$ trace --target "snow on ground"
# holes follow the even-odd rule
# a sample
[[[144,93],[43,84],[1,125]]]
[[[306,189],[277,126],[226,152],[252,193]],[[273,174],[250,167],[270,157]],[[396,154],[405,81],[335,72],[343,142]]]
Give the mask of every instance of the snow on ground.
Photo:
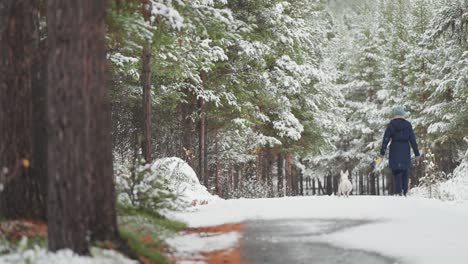
[[[208,203],[220,199],[220,198],[209,193],[205,186],[201,185],[195,172],[186,162],[179,158],[175,157],[157,159],[151,166],[151,170],[155,172],[156,174],[161,175],[168,181],[168,188],[175,193],[180,195],[181,199],[190,204],[194,203],[195,200],[198,203]]]
[[[24,251],[1,256],[0,257],[0,264],[7,264],[27,263],[32,264],[61,264],[65,263],[70,264],[136,264],[139,262],[131,260],[112,250],[104,250],[97,248],[91,248],[92,257],[83,256],[79,256],[68,249],[58,251],[54,253],[47,251],[45,248],[29,249]]]
[[[197,254],[203,252],[208,252],[218,250],[227,249],[233,247],[238,243],[240,236],[239,232],[229,232],[227,233],[210,233],[200,234],[196,233],[190,234],[185,234],[171,238],[170,238],[165,241],[169,246],[176,250],[176,255],[183,257],[193,257]]]
[[[205,206],[194,212],[175,213],[171,216],[182,221],[193,227],[209,226],[258,219],[272,220],[279,219],[340,219],[373,220],[369,224],[349,229],[330,235],[322,236],[321,240],[337,246],[355,249],[368,250],[399,259],[403,263],[420,264],[445,263],[458,264],[467,263],[468,257],[468,248],[467,244],[468,234],[468,202],[444,202],[437,200],[419,198],[354,196],[348,199],[335,197],[295,197],[264,199],[254,199],[220,200]]]

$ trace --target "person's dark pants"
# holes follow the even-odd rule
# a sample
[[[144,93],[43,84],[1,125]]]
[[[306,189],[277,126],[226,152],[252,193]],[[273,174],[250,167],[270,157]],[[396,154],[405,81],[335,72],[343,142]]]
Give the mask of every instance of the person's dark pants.
[[[395,190],[395,194],[402,194],[406,195],[408,191],[408,169],[399,169],[395,170],[392,170],[395,182],[394,188]]]

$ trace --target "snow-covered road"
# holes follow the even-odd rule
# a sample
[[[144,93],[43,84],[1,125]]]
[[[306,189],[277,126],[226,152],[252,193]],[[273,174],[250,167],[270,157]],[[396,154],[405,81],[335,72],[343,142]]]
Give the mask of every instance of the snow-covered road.
[[[373,223],[368,221],[341,219],[318,220],[314,219],[288,220],[261,220],[247,221],[245,224],[245,230],[242,242],[242,251],[243,259],[248,263],[266,263],[271,264],[298,263],[345,264],[391,264],[398,263],[397,260],[372,252],[361,250],[354,250],[338,247],[322,241],[322,237],[363,225]]]
[[[230,223],[245,222],[248,231],[253,220],[277,220],[276,225],[283,224],[283,228],[293,233],[304,233],[290,245],[293,247],[299,243],[322,245],[322,253],[327,251],[331,254],[338,254],[342,248],[364,254],[362,258],[371,257],[377,257],[384,263],[388,263],[390,259],[403,264],[437,264],[441,263],[460,264],[468,263],[468,202],[442,202],[438,200],[431,200],[415,198],[355,196],[348,198],[328,197],[290,197],[286,198],[223,200],[204,206],[199,207],[198,211],[187,213],[178,213],[173,216],[188,223],[191,227],[209,226]],[[349,228],[339,228],[330,232],[324,232],[330,225],[345,225]],[[279,230],[278,226],[273,226],[270,242],[274,240],[276,235],[275,229]],[[304,251],[308,247],[302,247]],[[291,224],[292,218],[295,223]],[[351,223],[362,223],[356,225]]]

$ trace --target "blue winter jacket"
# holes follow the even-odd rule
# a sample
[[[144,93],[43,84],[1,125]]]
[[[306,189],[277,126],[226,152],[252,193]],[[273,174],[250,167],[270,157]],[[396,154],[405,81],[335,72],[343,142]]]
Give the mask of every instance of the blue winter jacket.
[[[406,169],[410,168],[411,164],[410,153],[410,143],[416,157],[420,155],[414,132],[412,126],[410,122],[402,118],[395,118],[388,124],[383,138],[382,147],[380,151],[380,155],[384,156],[388,144],[391,140],[389,158],[389,165],[392,170],[401,169]]]

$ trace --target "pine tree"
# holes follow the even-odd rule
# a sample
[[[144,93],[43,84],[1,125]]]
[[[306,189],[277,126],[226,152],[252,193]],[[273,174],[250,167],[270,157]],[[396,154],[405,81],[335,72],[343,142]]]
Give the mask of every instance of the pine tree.
[[[3,1],[0,5],[0,49],[2,53],[0,60],[0,131],[2,137],[0,144],[0,215],[9,218],[25,218],[45,220],[45,197],[46,175],[40,171],[41,165],[41,159],[33,156],[38,145],[33,143],[33,139],[39,139],[33,136],[35,115],[33,117],[33,95],[38,90],[44,88],[39,86],[40,71],[37,66],[37,61],[41,59],[39,47],[38,2],[33,0],[26,1]]]
[[[50,1],[48,8],[48,42],[50,50],[48,61],[48,77],[49,89],[47,94],[49,127],[48,162],[49,175],[48,194],[48,237],[49,249],[54,251],[67,247],[80,254],[88,253],[89,239],[113,239],[117,237],[117,233],[112,165],[109,108],[106,83],[105,11],[105,1],[87,0],[73,3],[58,1]]]

